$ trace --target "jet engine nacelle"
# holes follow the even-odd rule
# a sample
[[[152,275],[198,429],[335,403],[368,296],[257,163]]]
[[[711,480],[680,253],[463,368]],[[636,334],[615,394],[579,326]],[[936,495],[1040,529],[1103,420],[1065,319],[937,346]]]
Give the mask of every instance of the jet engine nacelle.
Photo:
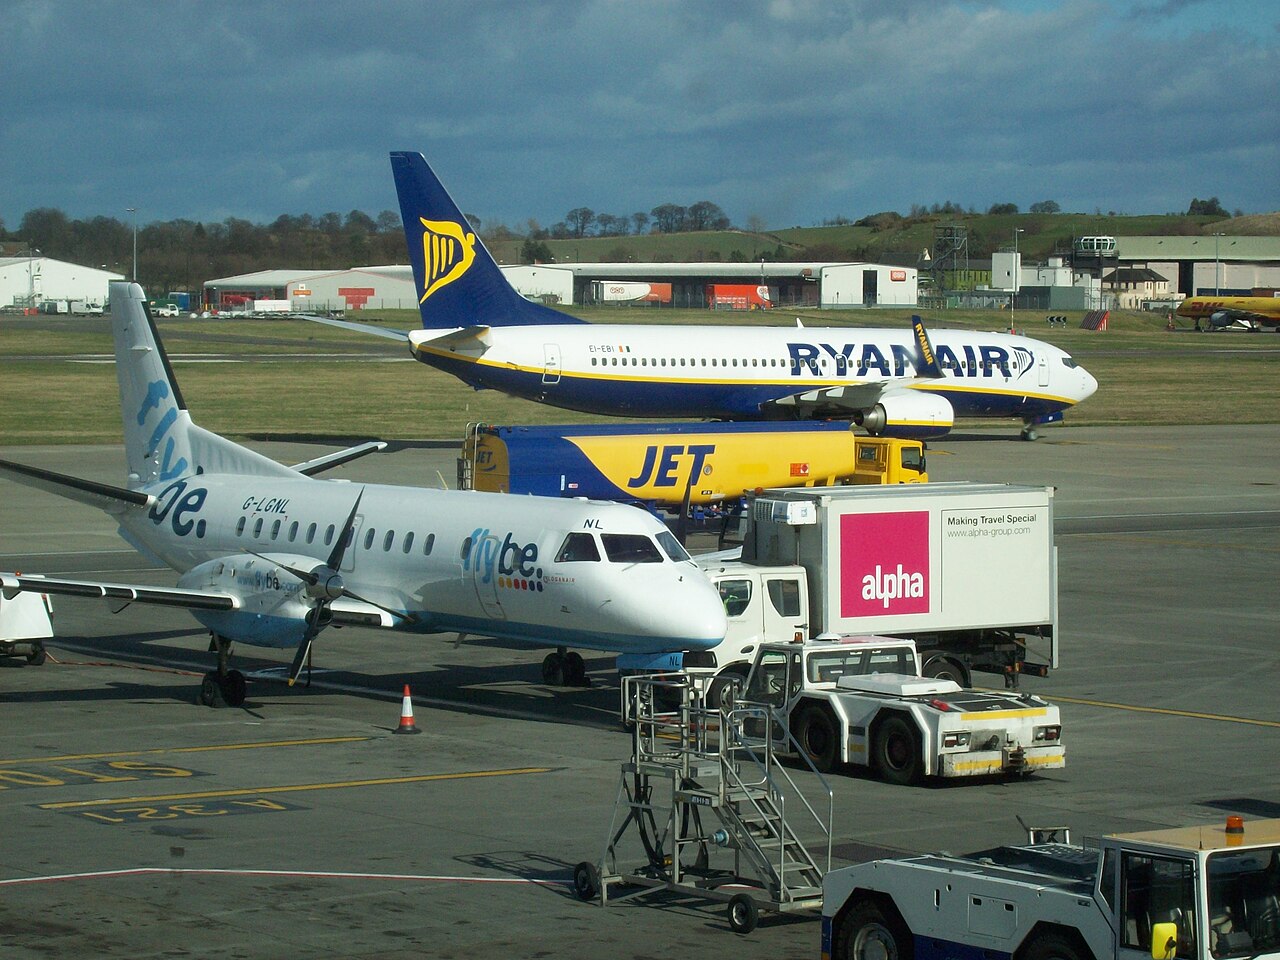
[[[323,564],[314,557],[295,555],[277,555],[270,559],[248,554],[239,554],[205,562],[185,573],[177,583],[181,588],[217,591],[236,596],[240,602],[239,609],[231,611],[192,610],[193,616],[210,629],[229,639],[270,647],[295,647],[300,643],[307,629],[306,618],[316,602],[310,597],[304,583],[287,570],[286,566],[308,571]]]
[[[918,391],[904,391],[885,394],[876,405],[855,415],[854,422],[868,430],[871,435],[915,439],[926,439],[945,436],[954,424],[954,409],[946,399],[937,395]]]

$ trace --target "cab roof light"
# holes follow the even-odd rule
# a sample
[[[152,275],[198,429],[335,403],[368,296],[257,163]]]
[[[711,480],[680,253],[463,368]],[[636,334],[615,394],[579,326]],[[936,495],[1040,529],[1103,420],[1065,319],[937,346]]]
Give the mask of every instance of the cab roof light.
[[[1226,819],[1225,830],[1228,835],[1243,835],[1244,831],[1244,824],[1243,817],[1239,815],[1229,815]]]

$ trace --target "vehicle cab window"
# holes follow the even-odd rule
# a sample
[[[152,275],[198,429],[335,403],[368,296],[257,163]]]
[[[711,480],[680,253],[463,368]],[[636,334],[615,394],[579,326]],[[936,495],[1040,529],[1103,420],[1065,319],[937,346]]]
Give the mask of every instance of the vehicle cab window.
[[[770,603],[779,616],[790,618],[799,617],[801,613],[800,592],[798,580],[786,579],[768,579],[766,585]]]
[[[720,580],[717,585],[721,599],[724,604],[726,616],[732,618],[741,616],[748,609],[751,599],[751,581],[746,579]]]
[[[1195,934],[1194,866],[1192,861],[1125,851],[1122,856],[1120,901],[1121,913],[1121,936],[1124,947],[1141,950],[1150,956],[1152,944],[1152,926],[1158,923],[1175,923],[1177,928],[1176,957],[1180,960],[1192,960],[1196,957]]]
[[[750,686],[747,692],[747,699],[757,702],[764,702],[776,707],[784,707],[786,695],[786,680],[788,660],[786,653],[769,651],[762,655],[751,676]]]

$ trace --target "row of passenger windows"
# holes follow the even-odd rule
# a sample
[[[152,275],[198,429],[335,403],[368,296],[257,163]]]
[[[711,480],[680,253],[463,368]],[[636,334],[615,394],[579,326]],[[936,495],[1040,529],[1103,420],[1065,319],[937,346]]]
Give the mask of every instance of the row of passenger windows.
[[[291,521],[286,531],[283,519],[274,519],[265,538],[275,541],[283,540],[288,543],[298,542],[301,529],[299,521]],[[406,555],[414,551],[416,536],[415,531],[408,531],[398,537],[400,551]],[[380,538],[381,549],[385,552],[391,552],[397,543],[397,532],[388,528]],[[365,529],[361,538],[363,549],[372,550],[379,539],[375,528],[371,527]],[[315,522],[308,524],[301,541],[308,546],[316,543],[320,530]],[[319,541],[326,547],[332,546],[337,533],[336,524],[327,524]],[[250,536],[255,540],[263,538],[266,517],[258,517],[254,520]],[[430,555],[433,549],[435,537],[434,533],[429,533],[419,543],[423,557]],[[237,523],[235,534],[238,538],[244,535],[248,522],[248,516],[242,516]]]
[[[693,358],[661,358],[607,357],[592,357],[591,366],[694,367],[788,368],[793,371],[799,371],[802,362],[794,358],[790,360],[775,358],[762,359],[756,358],[749,359]],[[823,357],[807,362],[809,366],[818,366],[825,369],[833,364],[838,373],[853,365],[862,373],[879,365],[871,364],[852,364],[842,356],[833,358]],[[985,371],[994,370],[1000,365],[989,361],[953,361],[944,360],[939,364],[942,369]],[[1010,362],[1009,366],[1016,369],[1017,364],[1015,360]]]

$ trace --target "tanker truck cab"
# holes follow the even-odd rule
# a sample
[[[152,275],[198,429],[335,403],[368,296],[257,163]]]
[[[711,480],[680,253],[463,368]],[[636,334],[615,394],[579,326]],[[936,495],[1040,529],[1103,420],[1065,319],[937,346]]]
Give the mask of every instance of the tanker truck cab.
[[[944,854],[876,861],[832,871],[824,879],[822,957],[846,960],[941,960],[952,957],[981,957],[990,960],[1237,960],[1280,957],[1280,819],[1247,821],[1233,815],[1216,824],[1111,835],[1079,846],[1060,841],[1003,847],[962,856]]]

